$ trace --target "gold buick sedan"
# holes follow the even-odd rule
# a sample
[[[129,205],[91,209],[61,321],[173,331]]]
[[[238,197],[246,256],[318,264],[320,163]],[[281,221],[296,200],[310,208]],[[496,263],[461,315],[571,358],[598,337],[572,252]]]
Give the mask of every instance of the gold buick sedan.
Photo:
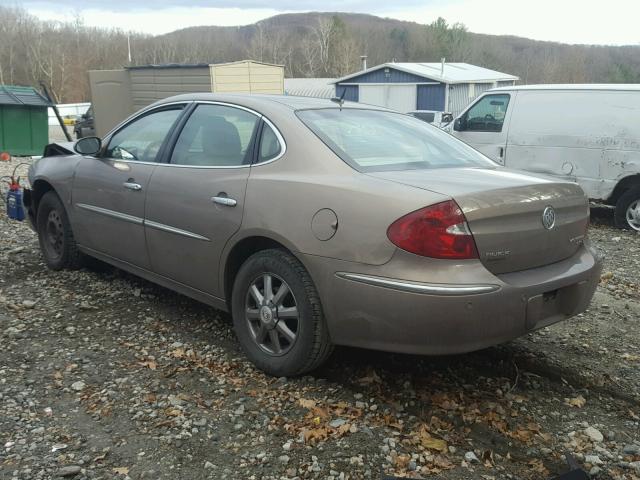
[[[321,365],[336,344],[419,354],[447,354],[470,351],[501,343],[586,310],[600,277],[601,263],[587,243],[588,201],[577,184],[503,168],[448,134],[408,115],[355,103],[283,96],[190,94],[164,99],[133,115],[103,138],[89,137],[69,145],[54,145],[30,169],[31,190],[25,193],[25,202],[47,264],[51,269],[76,268],[89,255],[232,314],[235,332],[247,356],[259,369],[276,376],[300,375]]]

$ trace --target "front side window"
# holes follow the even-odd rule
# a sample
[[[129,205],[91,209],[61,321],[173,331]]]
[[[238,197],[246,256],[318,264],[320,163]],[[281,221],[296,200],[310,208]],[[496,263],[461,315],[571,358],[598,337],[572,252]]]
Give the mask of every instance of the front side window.
[[[464,117],[464,130],[470,131],[489,132],[501,132],[506,114],[510,98],[509,94],[498,94],[494,95],[487,95],[482,98],[468,110]]]
[[[341,158],[358,171],[373,171],[444,168],[451,167],[496,167],[495,163],[465,144],[439,129],[408,115],[384,111],[346,108],[340,109],[303,110],[297,112],[298,117],[328,146]]]
[[[221,105],[204,104],[198,106],[188,120],[177,141],[171,159],[171,164],[194,166],[209,166],[228,167],[246,165],[251,163],[251,156],[250,145],[259,119],[256,115],[238,108]]]
[[[133,161],[156,162],[160,148],[170,130],[181,113],[182,107],[153,112],[133,121],[120,130],[111,138],[105,153],[105,157],[123,160]]]

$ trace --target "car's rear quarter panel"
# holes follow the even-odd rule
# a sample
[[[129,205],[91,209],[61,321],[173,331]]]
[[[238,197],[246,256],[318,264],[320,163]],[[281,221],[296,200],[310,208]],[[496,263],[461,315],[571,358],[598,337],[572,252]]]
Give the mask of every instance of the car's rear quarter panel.
[[[252,167],[247,188],[242,231],[271,231],[287,239],[296,251],[304,254],[321,256],[368,264],[382,264],[389,261],[396,248],[387,238],[386,233],[388,226],[402,216],[421,207],[446,199],[443,195],[412,188],[364,175],[354,170],[341,160],[298,120],[276,123],[281,130],[287,144],[286,154],[275,162]],[[332,209],[339,220],[336,234],[329,240],[319,240],[314,234],[311,225],[314,215],[321,209]]]

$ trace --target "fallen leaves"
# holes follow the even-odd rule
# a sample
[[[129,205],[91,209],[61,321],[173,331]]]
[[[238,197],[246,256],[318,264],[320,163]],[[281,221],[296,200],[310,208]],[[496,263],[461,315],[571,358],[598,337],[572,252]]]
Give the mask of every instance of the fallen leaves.
[[[357,408],[351,407],[347,402],[339,402],[328,404],[311,399],[303,398],[299,398],[298,404],[308,411],[300,424],[289,424],[288,430],[301,433],[306,444],[327,440],[329,437],[340,438],[351,431],[355,420],[362,416],[362,410]]]
[[[181,416],[183,415],[183,411],[179,409],[175,408],[169,408],[164,411],[164,414],[168,417],[176,417]]]
[[[416,432],[412,432],[410,435],[414,436],[414,437],[423,448],[431,450],[438,451],[442,453],[446,453],[448,451],[448,447],[446,441],[432,436],[427,425],[422,424]]]
[[[583,396],[579,395],[577,397],[569,399],[570,398],[565,398],[565,404],[569,406],[574,407],[580,408],[584,407],[586,403],[586,399]]]
[[[549,471],[545,466],[542,460],[538,459],[533,459],[528,462],[527,462],[530,468],[535,472],[539,474],[540,474],[540,478],[544,478],[548,477],[549,473]]]
[[[129,468],[127,467],[116,467],[112,469],[113,472],[120,475],[128,475],[129,471]]]
[[[156,370],[158,365],[154,360],[145,360],[147,361],[138,362],[138,364],[151,370]]]
[[[304,408],[308,409],[312,409],[316,407],[317,403],[315,400],[301,398],[301,399],[298,400],[298,403]]]

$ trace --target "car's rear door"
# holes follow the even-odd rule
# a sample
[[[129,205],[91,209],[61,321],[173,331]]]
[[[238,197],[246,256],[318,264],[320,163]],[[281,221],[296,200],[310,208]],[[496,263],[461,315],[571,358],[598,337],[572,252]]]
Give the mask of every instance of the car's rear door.
[[[148,189],[145,216],[145,226],[148,250],[153,271],[159,274],[213,296],[225,297],[217,279],[221,253],[227,241],[241,227],[246,187],[254,154],[257,132],[261,122],[259,114],[237,106],[212,102],[198,104],[180,131],[175,134],[175,144],[167,156],[167,163],[158,165]]]
[[[158,108],[138,116],[114,133],[106,142],[104,150],[98,157],[86,156],[81,159],[76,170],[73,185],[74,231],[79,244],[96,252],[147,270],[150,266],[147,252],[143,223],[147,187],[170,132],[183,112],[184,103]]]

